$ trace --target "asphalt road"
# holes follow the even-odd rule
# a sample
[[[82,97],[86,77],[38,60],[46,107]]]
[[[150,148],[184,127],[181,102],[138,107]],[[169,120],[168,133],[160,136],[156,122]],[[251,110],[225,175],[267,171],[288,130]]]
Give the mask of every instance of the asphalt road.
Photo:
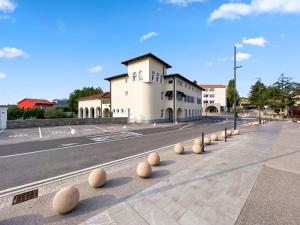
[[[169,128],[155,128],[119,133],[110,133],[99,135],[95,135],[54,140],[29,142],[17,144],[5,145],[0,146],[0,191],[13,187],[52,177],[107,162],[163,147],[200,136],[201,132],[210,133],[225,129],[225,127],[232,128],[232,121],[224,121],[222,122],[198,122],[189,125]]]

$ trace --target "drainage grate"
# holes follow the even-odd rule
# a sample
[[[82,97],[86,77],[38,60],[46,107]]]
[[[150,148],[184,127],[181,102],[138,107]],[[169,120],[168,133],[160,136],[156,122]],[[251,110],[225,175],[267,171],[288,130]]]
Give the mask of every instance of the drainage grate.
[[[37,189],[35,190],[34,190],[27,192],[19,194],[14,196],[12,204],[13,205],[23,202],[33,199],[38,197],[38,189]]]

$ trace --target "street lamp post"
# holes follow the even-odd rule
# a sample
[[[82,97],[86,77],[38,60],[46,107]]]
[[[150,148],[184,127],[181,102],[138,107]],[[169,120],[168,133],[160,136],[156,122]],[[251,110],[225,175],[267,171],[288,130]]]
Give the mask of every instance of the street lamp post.
[[[237,127],[237,118],[236,103],[236,91],[237,93],[236,88],[236,71],[237,69],[243,67],[241,66],[237,66],[236,63],[236,44],[234,47],[234,106],[233,104],[234,108],[234,129],[238,128]]]
[[[256,78],[259,82],[259,103],[258,101],[259,105],[259,123],[261,126],[261,78]]]
[[[208,101],[208,97],[207,90],[209,89],[206,89],[206,95],[205,93],[206,103],[205,113],[206,113],[205,119],[207,120],[207,109]]]

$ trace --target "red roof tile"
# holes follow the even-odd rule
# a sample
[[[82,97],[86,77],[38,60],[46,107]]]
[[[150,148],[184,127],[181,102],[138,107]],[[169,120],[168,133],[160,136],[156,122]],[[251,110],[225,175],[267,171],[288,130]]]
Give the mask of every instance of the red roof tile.
[[[47,100],[43,99],[38,99],[26,98],[22,100],[18,103],[25,101],[26,100],[27,100],[37,104],[54,105],[53,104],[53,103]]]

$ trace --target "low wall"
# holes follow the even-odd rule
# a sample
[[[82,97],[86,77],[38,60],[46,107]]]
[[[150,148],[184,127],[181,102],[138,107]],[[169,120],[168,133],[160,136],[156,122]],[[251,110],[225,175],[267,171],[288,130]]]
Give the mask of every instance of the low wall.
[[[127,117],[123,117],[121,118],[68,118],[50,119],[46,119],[26,120],[8,120],[7,123],[7,129],[22,128],[38,127],[59,126],[73,125],[104,124],[127,124]]]

